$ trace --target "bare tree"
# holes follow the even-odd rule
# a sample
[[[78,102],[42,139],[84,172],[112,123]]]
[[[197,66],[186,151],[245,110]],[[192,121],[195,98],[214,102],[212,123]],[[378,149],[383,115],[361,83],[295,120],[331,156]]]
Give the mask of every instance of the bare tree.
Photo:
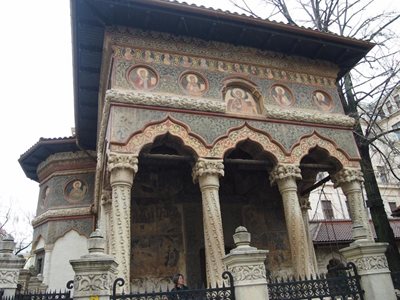
[[[400,21],[400,14],[396,12],[377,12],[377,8],[372,8],[374,0],[262,0],[262,10],[252,7],[251,1],[241,0],[230,0],[236,7],[254,16],[272,18],[294,25],[310,27],[325,32],[335,33],[343,36],[365,40],[376,44],[373,50],[350,71],[343,76],[337,83],[337,88],[345,113],[355,118],[357,122],[353,132],[361,157],[361,168],[364,174],[365,186],[368,199],[367,204],[370,210],[378,241],[390,243],[386,253],[390,270],[395,271],[400,271],[400,255],[387,217],[371,160],[371,149],[383,156],[394,176],[399,179],[391,164],[391,160],[380,150],[379,142],[391,146],[387,135],[400,129],[384,130],[378,123],[383,107],[388,100],[389,96],[399,83],[400,68],[399,61],[399,38],[393,30],[394,26]],[[394,153],[398,150],[392,148]]]

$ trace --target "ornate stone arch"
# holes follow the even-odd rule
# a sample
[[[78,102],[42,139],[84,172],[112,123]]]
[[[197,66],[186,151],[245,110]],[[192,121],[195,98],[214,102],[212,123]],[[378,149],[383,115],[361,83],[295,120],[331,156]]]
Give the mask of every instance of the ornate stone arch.
[[[255,116],[259,115],[263,113],[263,98],[261,93],[257,85],[253,82],[247,78],[239,76],[231,76],[224,79],[222,83],[224,87],[221,89],[222,97],[226,103],[226,113],[236,113]],[[234,109],[235,105],[231,105],[231,103],[239,103],[240,101],[242,110]],[[234,96],[238,93],[240,93],[239,97]]]
[[[264,150],[270,154],[274,158],[275,162],[281,162],[285,161],[287,155],[281,146],[275,141],[267,134],[259,131],[253,128],[246,123],[241,126],[237,128],[231,129],[228,134],[218,139],[214,144],[210,152],[210,157],[223,158],[224,154],[230,149],[235,147],[238,143],[247,139],[255,142],[261,145]]]
[[[318,133],[314,131],[312,134],[303,137],[292,147],[288,163],[296,164],[300,164],[301,159],[309,153],[312,148],[319,147],[326,150],[332,157],[336,159],[341,163],[342,167],[355,167],[359,166],[359,158],[350,158],[345,151],[336,146],[334,142],[327,138],[322,136]]]
[[[190,148],[200,157],[208,155],[209,150],[203,140],[195,134],[191,133],[189,128],[185,125],[180,123],[169,116],[167,118],[159,122],[149,124],[141,131],[131,136],[125,145],[111,145],[111,151],[113,151],[138,155],[143,147],[148,144],[154,142],[155,138],[161,135],[168,133],[183,140],[184,145]]]

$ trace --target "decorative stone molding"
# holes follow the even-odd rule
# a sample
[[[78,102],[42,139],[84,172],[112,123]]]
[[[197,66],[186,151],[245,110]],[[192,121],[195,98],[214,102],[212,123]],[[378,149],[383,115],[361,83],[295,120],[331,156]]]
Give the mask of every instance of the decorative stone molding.
[[[113,102],[137,104],[149,106],[157,106],[175,108],[189,110],[193,110],[213,112],[225,112],[226,108],[225,102],[202,98],[186,96],[170,95],[164,94],[146,93],[134,91],[116,90],[118,89],[111,89],[106,92],[106,99]]]
[[[112,201],[112,191],[107,190],[103,190],[102,194],[101,195],[101,204],[104,206],[111,205]]]
[[[196,182],[197,181],[199,177],[206,175],[213,175],[224,176],[224,168],[223,161],[221,160],[213,160],[209,159],[199,158],[194,167],[192,173],[193,180]]]
[[[0,286],[3,285],[16,285],[18,282],[18,277],[19,273],[18,270],[0,270]]]
[[[110,287],[110,275],[106,274],[83,274],[81,275],[76,275],[75,277],[74,286],[74,290],[75,290],[80,293],[85,292],[93,292],[97,293],[99,291],[109,291]]]
[[[53,218],[63,217],[68,216],[68,217],[73,216],[81,216],[90,215],[91,213],[91,208],[92,207],[88,206],[87,207],[69,208],[64,208],[47,210],[47,211],[33,219],[32,222],[32,226],[35,227],[44,221]]]
[[[89,159],[88,152],[92,157],[96,157],[96,152],[94,151],[87,151],[88,153],[81,151],[77,151],[79,152],[62,152],[53,154],[48,157],[45,161],[41,162],[38,166],[37,172],[42,172],[40,171],[49,165],[49,164],[57,162],[74,161],[82,159]]]
[[[270,180],[271,184],[273,184],[279,181],[286,179],[290,179],[292,178],[296,180],[301,179],[302,179],[301,170],[298,166],[294,165],[279,164],[271,171],[270,176]]]
[[[235,281],[254,280],[262,279],[266,279],[266,273],[265,266],[263,263],[258,265],[244,266],[237,266],[230,268],[230,272],[232,272]]]
[[[326,113],[321,113],[317,111],[312,111],[297,109],[286,109],[278,107],[265,107],[265,113],[268,118],[285,120],[305,122],[311,123],[341,126],[351,128],[355,125],[355,119],[345,115],[340,114]]]
[[[360,257],[353,260],[353,261],[357,267],[358,271],[359,271],[380,270],[389,268],[388,267],[388,265],[387,260],[385,255],[381,255],[377,256],[374,256]]]

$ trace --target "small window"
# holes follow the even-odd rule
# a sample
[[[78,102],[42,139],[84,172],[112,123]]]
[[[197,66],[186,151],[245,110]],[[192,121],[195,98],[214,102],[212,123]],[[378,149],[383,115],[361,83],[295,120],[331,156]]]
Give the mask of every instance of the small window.
[[[43,272],[44,262],[44,258],[45,254],[44,250],[40,250],[36,252],[36,261],[35,265],[37,274],[42,274]]]
[[[400,110],[400,95],[395,95],[394,98],[394,100],[396,104],[396,105]]]
[[[389,113],[389,114],[393,113],[393,107],[391,102],[389,100],[386,104],[387,109]]]
[[[380,181],[382,182],[380,183],[387,184],[388,182],[388,175],[386,171],[385,167],[381,166],[377,166],[377,169]]]
[[[400,122],[395,123],[392,127],[393,129],[397,129],[399,130],[395,132],[396,135],[398,140],[400,140]]]
[[[392,213],[395,211],[397,207],[396,202],[388,202],[390,209]]]
[[[334,215],[331,201],[327,200],[322,200],[321,203],[323,213],[324,217],[324,218],[329,220],[334,219]]]

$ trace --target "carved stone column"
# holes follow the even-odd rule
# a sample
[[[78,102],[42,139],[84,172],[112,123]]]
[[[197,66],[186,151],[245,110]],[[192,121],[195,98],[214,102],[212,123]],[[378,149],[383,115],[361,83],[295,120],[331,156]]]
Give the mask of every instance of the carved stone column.
[[[233,237],[236,247],[237,248],[231,250],[224,258],[224,262],[227,268],[227,270],[231,272],[233,276],[235,289],[235,299],[240,300],[246,300],[250,299],[259,300],[268,300],[268,290],[267,286],[265,265],[264,262],[266,258],[267,250],[259,250],[256,248],[250,246],[251,236],[245,227],[241,226],[235,230]]]
[[[9,235],[0,241],[0,290],[4,291],[3,297],[14,296],[16,288],[17,288],[19,273],[25,263],[25,259],[21,257],[13,255],[13,251],[15,250],[15,243],[13,237]]]
[[[219,177],[224,175],[224,168],[222,160],[212,160],[200,158],[197,162],[193,169],[193,179],[195,182],[198,180],[202,196],[203,218],[204,233],[205,245],[206,265],[207,281],[209,286],[215,287],[217,283],[222,284],[222,275],[224,268],[222,260],[225,254],[223,232],[219,198]]]
[[[111,244],[111,253],[115,258],[118,263],[118,276],[122,277],[128,284],[130,281],[130,266],[131,244],[131,192],[134,176],[138,169],[138,162],[137,157],[130,154],[110,153],[108,157],[108,169],[111,175],[110,178],[110,182],[112,190]]]
[[[100,230],[96,229],[90,236],[88,240],[88,246],[89,254],[84,255],[79,259],[69,261],[75,273],[74,280],[74,299],[87,299],[87,300],[96,298],[100,300],[109,300],[112,293],[112,286],[117,274],[117,264],[113,257],[104,253],[105,241]],[[127,283],[125,280],[125,286]]]
[[[313,272],[313,267],[312,269],[309,247],[307,240],[307,235],[304,224],[298,198],[296,180],[302,178],[300,168],[294,165],[277,165],[272,171],[270,175],[270,180],[271,184],[277,184],[282,197],[289,240],[291,251],[294,275],[299,276],[310,276]]]
[[[332,180],[334,184],[335,188],[339,186],[341,187],[347,199],[352,221],[352,235],[355,240],[366,239],[373,240],[371,230],[369,225],[368,216],[366,208],[363,204],[361,184],[363,180],[362,172],[357,169],[342,169],[342,170],[331,176]]]
[[[312,210],[311,209],[309,198],[309,194],[302,196],[299,199],[300,206],[302,214],[302,218],[304,223],[305,230],[307,238],[308,245],[310,256],[310,263],[312,267],[312,271],[314,275],[318,273],[318,265],[317,261],[314,247],[313,243],[312,238],[310,235],[308,210]]]

